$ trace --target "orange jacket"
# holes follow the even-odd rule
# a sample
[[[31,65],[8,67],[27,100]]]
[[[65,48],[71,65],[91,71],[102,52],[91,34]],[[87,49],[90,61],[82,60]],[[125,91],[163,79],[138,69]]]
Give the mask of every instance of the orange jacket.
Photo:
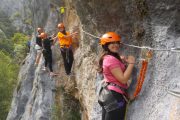
[[[72,43],[72,38],[71,37],[67,38],[64,38],[65,35],[63,33],[59,32],[58,33],[57,37],[58,36],[59,43],[61,48],[62,47],[70,47]],[[71,33],[67,32],[66,31],[67,35],[71,35],[69,34]]]

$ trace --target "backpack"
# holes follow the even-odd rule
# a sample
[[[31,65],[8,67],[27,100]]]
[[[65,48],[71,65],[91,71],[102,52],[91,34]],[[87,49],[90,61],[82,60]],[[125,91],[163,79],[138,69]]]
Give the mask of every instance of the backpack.
[[[100,105],[100,106],[104,107],[104,109],[108,112],[115,110],[119,108],[118,103],[118,102],[114,97],[112,94],[111,90],[110,90],[107,88],[108,84],[109,83],[107,83],[103,80],[104,78],[102,74],[98,73],[97,72],[96,79],[96,93],[98,98],[98,102]]]

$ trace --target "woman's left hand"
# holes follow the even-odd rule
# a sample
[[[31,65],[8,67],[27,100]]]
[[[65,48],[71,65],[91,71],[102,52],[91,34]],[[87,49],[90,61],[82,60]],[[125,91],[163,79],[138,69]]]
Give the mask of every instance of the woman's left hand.
[[[126,63],[127,63],[127,57],[125,56],[120,56],[121,60]]]
[[[127,61],[129,64],[134,64],[135,62],[135,57],[133,56],[128,56]]]

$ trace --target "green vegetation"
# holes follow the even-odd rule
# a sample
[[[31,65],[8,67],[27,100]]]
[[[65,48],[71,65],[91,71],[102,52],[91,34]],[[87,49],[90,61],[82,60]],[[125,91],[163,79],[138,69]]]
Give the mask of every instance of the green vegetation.
[[[8,38],[12,37],[16,30],[14,26],[12,25],[10,20],[9,19],[9,18],[4,12],[0,11],[0,30],[1,30],[5,33],[7,38]]]
[[[61,117],[62,115],[61,116],[62,112],[61,114],[62,110],[61,99],[61,92],[63,88],[62,87],[62,86],[58,87],[57,86],[57,90],[55,94],[55,103],[52,108],[52,118],[50,119],[55,120],[59,120],[63,117]]]
[[[17,83],[17,77],[19,70],[19,65],[21,62],[25,57],[27,52],[27,48],[26,44],[27,38],[24,34],[19,33],[15,33],[13,37],[10,39],[6,39],[0,40],[0,92],[1,90],[0,99],[0,120],[5,120],[7,116],[11,103],[13,91]]]
[[[71,94],[66,93],[63,87],[64,86],[60,86],[56,88],[58,89],[57,90],[55,96],[55,104],[52,109],[52,120],[79,120],[81,119],[80,110],[80,105],[78,100],[74,98]]]
[[[64,93],[63,97],[64,95],[64,101],[63,108],[64,110],[62,111],[65,111],[63,117],[64,118],[66,119],[64,120],[80,120],[81,119],[80,110],[80,106],[79,101],[69,94],[65,93]]]
[[[15,27],[11,24],[11,22],[8,17],[4,13],[0,11],[0,55],[0,99],[0,120],[5,120],[8,114],[10,107],[12,99],[14,89],[17,84],[17,79],[19,70],[19,66],[21,62],[25,57],[27,52],[27,47],[26,45],[28,38],[25,34],[20,33],[16,33]]]
[[[14,89],[17,81],[17,76],[19,68],[17,64],[14,64],[13,60],[12,59],[8,54],[9,53],[7,53],[0,51],[0,92],[1,90],[0,99],[0,120],[5,120],[9,110],[11,103],[13,92]]]
[[[14,58],[17,63],[20,64],[21,62],[25,57],[28,49],[26,45],[27,41],[28,41],[28,37],[25,35],[21,33],[15,33],[13,37],[12,36],[12,40],[14,43],[14,51],[15,57]]]
[[[3,39],[1,40],[0,38],[0,50],[5,51],[12,55],[13,55],[13,43],[8,39]]]
[[[21,15],[19,12],[15,12],[11,17],[12,21],[13,20],[22,16]]]
[[[26,19],[24,22],[25,24],[32,25],[32,19],[28,18],[30,19]]]

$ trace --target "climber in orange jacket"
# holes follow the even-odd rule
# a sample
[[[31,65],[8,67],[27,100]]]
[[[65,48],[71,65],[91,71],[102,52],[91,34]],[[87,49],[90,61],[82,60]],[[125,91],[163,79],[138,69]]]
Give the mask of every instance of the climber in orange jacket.
[[[102,120],[123,120],[125,119],[125,115],[127,100],[127,96],[128,98],[126,91],[128,87],[127,84],[128,80],[130,77],[134,66],[135,60],[136,59],[132,56],[128,56],[126,60],[127,63],[130,63],[126,66],[124,62],[124,61],[119,54],[120,42],[121,39],[119,35],[113,32],[109,32],[105,34],[100,38],[100,44],[103,48],[103,52],[99,61],[99,72],[103,74],[104,78],[104,83],[106,84],[105,88],[107,89],[102,89],[102,90],[99,94],[98,102],[102,107]],[[107,90],[109,94],[103,94],[103,90]],[[102,98],[104,99],[99,99]]]
[[[59,23],[57,27],[58,27],[59,31],[56,37],[52,39],[55,39],[55,43],[58,38],[59,42],[61,54],[62,55],[65,69],[67,75],[70,75],[71,74],[71,70],[74,59],[73,55],[72,46],[72,38],[73,36],[78,34],[77,32],[73,32],[73,33],[66,32],[65,27],[63,23]]]

